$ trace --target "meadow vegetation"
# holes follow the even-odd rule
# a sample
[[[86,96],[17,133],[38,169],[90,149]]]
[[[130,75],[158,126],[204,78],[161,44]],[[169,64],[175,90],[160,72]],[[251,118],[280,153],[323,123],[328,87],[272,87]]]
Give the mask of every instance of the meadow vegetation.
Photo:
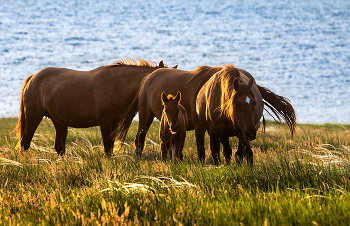
[[[265,135],[260,130],[256,140],[250,143],[254,152],[254,166],[250,167],[245,163],[239,167],[234,160],[228,164],[213,165],[210,155],[208,140],[206,141],[207,157],[204,167],[198,160],[196,151],[194,131],[188,132],[184,150],[184,161],[176,164],[170,161],[161,161],[158,132],[159,122],[154,122],[147,136],[145,149],[141,158],[135,157],[133,153],[133,141],[137,128],[137,122],[133,122],[123,147],[110,158],[105,156],[99,128],[79,129],[69,128],[66,156],[58,157],[54,149],[54,129],[50,119],[44,119],[37,130],[28,153],[15,149],[17,141],[14,133],[10,133],[15,127],[17,118],[0,118],[0,225],[111,225],[115,224],[146,225],[350,225],[350,185],[349,181],[350,125],[340,124],[299,124],[295,138],[291,140],[287,125],[268,121]],[[232,147],[237,150],[238,142],[237,138],[231,138]]]

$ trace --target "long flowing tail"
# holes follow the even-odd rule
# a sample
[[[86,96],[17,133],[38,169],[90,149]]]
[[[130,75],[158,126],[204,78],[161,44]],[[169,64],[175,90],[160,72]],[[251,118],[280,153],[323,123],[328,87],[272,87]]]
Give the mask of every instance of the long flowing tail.
[[[24,105],[23,101],[24,95],[25,90],[29,84],[30,81],[33,75],[29,75],[25,80],[21,90],[20,99],[20,107],[18,123],[17,123],[16,127],[13,132],[16,132],[16,136],[18,140],[18,142],[16,148],[20,148],[21,147],[23,142],[22,141],[24,137],[24,133],[26,121],[26,119],[24,111]]]
[[[123,115],[121,119],[118,123],[115,129],[111,135],[114,138],[118,141],[119,149],[122,145],[122,144],[124,141],[130,126],[132,122],[138,111],[138,97],[140,89],[142,85],[142,82],[139,88],[139,89],[134,97],[134,98],[131,104],[128,108]]]
[[[280,96],[274,93],[267,88],[257,85],[258,88],[264,100],[264,104],[270,109],[277,118],[277,119],[274,117],[268,112],[274,119],[276,121],[282,121],[282,120],[286,122],[290,130],[293,139],[296,129],[296,113],[293,107],[288,99],[282,96]]]

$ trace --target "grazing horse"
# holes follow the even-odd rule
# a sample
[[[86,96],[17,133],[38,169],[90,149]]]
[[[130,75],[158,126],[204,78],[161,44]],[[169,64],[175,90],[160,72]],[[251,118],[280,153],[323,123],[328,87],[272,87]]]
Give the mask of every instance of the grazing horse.
[[[19,120],[16,128],[19,144],[24,150],[28,150],[35,131],[44,116],[51,119],[56,130],[55,149],[59,155],[65,155],[65,142],[67,135],[67,127],[84,128],[95,126],[100,126],[105,151],[107,155],[111,155],[114,144],[114,138],[110,135],[115,129],[127,107],[133,99],[138,90],[142,80],[148,75],[159,68],[166,67],[161,60],[159,67],[156,63],[139,59],[138,63],[130,59],[123,59],[110,65],[102,66],[90,71],[79,71],[63,68],[46,68],[33,75],[29,76],[25,81],[21,91]]]
[[[253,153],[248,141],[256,139],[256,133],[260,125],[260,120],[263,114],[264,104],[258,88],[255,83],[254,78],[249,78],[243,74],[231,64],[229,64],[220,71],[211,77],[201,89],[197,95],[196,108],[197,115],[196,122],[196,135],[198,152],[201,156],[205,155],[204,142],[204,135],[207,130],[210,138],[210,146],[214,163],[219,163],[220,140],[223,145],[223,150],[226,162],[230,162],[232,154],[232,150],[229,143],[229,137],[236,136],[239,138],[239,145],[236,154],[236,162],[240,163],[245,156],[249,164],[253,164]]]
[[[162,160],[166,160],[168,152],[172,156],[172,160],[175,162],[176,159],[183,160],[183,156],[182,151],[183,150],[188,122],[188,118],[187,113],[184,107],[180,103],[181,97],[181,93],[177,91],[177,95],[175,97],[169,94],[168,96],[163,92],[161,96],[162,102],[164,107],[161,119],[159,134],[161,141]]]
[[[191,130],[195,129],[198,157],[203,163],[205,159],[205,155],[203,139],[205,131],[209,129],[208,123],[211,123],[210,118],[203,117],[202,109],[205,109],[204,116],[219,117],[228,124],[222,123],[218,131],[223,131],[226,126],[229,134],[216,135],[213,129],[211,148],[213,152],[214,161],[218,162],[218,145],[217,140],[219,139],[224,147],[226,160],[230,161],[232,153],[228,137],[238,134],[229,130],[233,128],[233,122],[228,123],[224,116],[232,115],[231,119],[239,117],[245,117],[242,112],[248,112],[250,116],[246,123],[245,127],[240,124],[241,129],[244,133],[243,139],[240,144],[236,155],[238,160],[247,157],[249,162],[252,163],[252,155],[247,144],[247,138],[250,140],[255,139],[256,130],[260,124],[260,120],[265,103],[268,108],[276,115],[278,120],[282,120],[287,123],[293,137],[296,124],[296,115],[294,109],[288,99],[277,95],[266,88],[256,85],[252,75],[241,69],[235,68],[231,64],[221,67],[214,67],[202,66],[193,71],[186,71],[170,69],[160,69],[152,73],[144,79],[137,94],[119,123],[116,128],[114,134],[120,142],[124,140],[128,130],[135,115],[139,110],[139,126],[135,141],[136,150],[136,154],[140,155],[144,147],[145,136],[154,118],[161,119],[163,109],[161,101],[159,97],[163,91],[167,93],[173,93],[180,91],[182,95],[182,99],[181,103],[187,112],[189,119],[187,130]],[[250,106],[242,106],[246,109],[236,112],[232,110],[237,109],[239,104],[228,104],[234,100],[237,102],[248,104]],[[236,83],[237,93],[245,93],[234,98],[234,87]],[[197,101],[197,96],[200,91],[206,98],[204,102],[201,96]],[[250,112],[251,106],[247,102],[255,104],[254,113]],[[212,105],[207,106],[207,104],[220,103],[215,109]],[[223,76],[225,73],[233,76]],[[202,89],[205,84],[206,88]],[[239,125],[235,124],[235,128]],[[219,78],[223,79],[221,82]]]

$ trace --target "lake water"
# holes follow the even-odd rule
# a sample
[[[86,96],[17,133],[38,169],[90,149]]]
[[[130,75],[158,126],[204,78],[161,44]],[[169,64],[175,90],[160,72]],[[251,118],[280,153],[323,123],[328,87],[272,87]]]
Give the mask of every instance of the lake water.
[[[102,0],[80,0],[56,3],[50,0],[7,0],[0,3],[0,116],[18,116],[20,89],[26,77],[46,67],[64,67],[79,70],[90,70],[103,65],[109,64],[121,58],[144,59],[158,62],[162,60],[171,67],[179,63],[179,69],[192,70],[201,65],[217,66],[229,63],[248,71],[256,78],[257,83],[270,89],[278,94],[289,98],[297,113],[299,122],[323,123],[327,122],[350,123],[350,1],[342,0],[304,0],[282,1],[261,0],[241,1],[234,0],[228,1],[169,1],[151,0],[122,1]]]

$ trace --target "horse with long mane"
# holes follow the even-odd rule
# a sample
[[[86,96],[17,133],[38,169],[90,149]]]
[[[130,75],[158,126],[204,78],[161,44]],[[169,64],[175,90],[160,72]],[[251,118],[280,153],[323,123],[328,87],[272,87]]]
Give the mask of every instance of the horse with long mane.
[[[122,118],[126,108],[133,99],[138,90],[142,80],[148,75],[159,68],[166,67],[161,60],[158,66],[155,62],[138,59],[138,63],[130,59],[122,59],[110,65],[102,66],[90,71],[79,71],[63,68],[46,68],[33,75],[29,76],[25,81],[21,90],[19,119],[16,128],[19,145],[25,150],[29,149],[32,138],[36,129],[44,116],[51,119],[56,130],[55,149],[59,155],[64,155],[65,151],[65,142],[67,135],[68,126],[78,128],[85,128],[95,126],[100,126],[105,151],[107,155],[111,154],[114,144],[114,137],[111,135]]]
[[[252,161],[252,152],[246,141],[255,139],[256,131],[260,125],[260,121],[264,107],[264,103],[276,115],[278,120],[282,120],[287,123],[293,137],[296,124],[296,114],[289,100],[272,92],[264,87],[256,85],[252,75],[241,69],[236,68],[231,64],[221,67],[214,67],[202,66],[193,71],[187,71],[168,69],[160,69],[147,76],[141,85],[139,90],[129,108],[118,125],[114,133],[119,141],[123,141],[135,115],[139,110],[139,126],[135,141],[136,150],[136,154],[140,155],[144,147],[145,136],[154,118],[161,119],[163,109],[161,101],[159,97],[163,91],[167,93],[175,93],[179,90],[182,94],[182,99],[181,103],[186,110],[189,118],[187,130],[195,130],[198,156],[203,163],[205,159],[204,142],[204,134],[209,128],[208,124],[212,123],[211,120],[217,119],[227,123],[216,124],[224,128],[211,127],[209,133],[212,137],[211,148],[213,152],[214,161],[218,162],[218,148],[221,144],[217,142],[218,140],[223,144],[226,161],[230,161],[232,153],[228,138],[231,136],[235,136],[239,133],[234,128],[238,127],[243,134],[241,143],[236,154],[238,162],[245,156],[250,164]],[[246,112],[248,115],[245,120],[246,125],[237,124],[231,123],[236,119],[240,118]],[[249,105],[247,109],[245,105],[243,110],[239,110],[238,103],[242,104],[242,102],[247,104],[247,102],[254,104],[254,109]],[[228,134],[215,134],[216,131],[228,131]]]
[[[177,95],[174,97],[172,94],[166,95],[164,91],[161,96],[162,103],[164,107],[161,119],[159,132],[159,136],[161,140],[162,159],[166,160],[168,153],[172,158],[173,161],[178,160],[183,160],[183,156],[182,152],[186,136],[186,132],[188,123],[188,118],[187,113],[184,107],[180,104],[181,98],[181,93],[177,91]]]
[[[196,106],[197,118],[195,118],[197,147],[200,156],[205,156],[204,141],[204,133],[208,131],[212,156],[215,163],[219,163],[220,142],[222,143],[224,156],[227,162],[231,162],[232,150],[229,143],[229,137],[236,136],[239,138],[238,151],[235,153],[236,161],[239,165],[245,157],[249,164],[253,165],[253,153],[248,141],[255,140],[257,131],[260,126],[260,120],[263,116],[264,104],[260,90],[266,95],[265,89],[256,85],[255,80],[249,73],[248,77],[245,73],[240,73],[240,71],[231,64],[228,64],[220,71],[212,76],[201,89],[197,96]],[[296,121],[294,109],[288,103],[282,111],[288,115],[287,122],[289,123],[292,135],[294,134]]]

